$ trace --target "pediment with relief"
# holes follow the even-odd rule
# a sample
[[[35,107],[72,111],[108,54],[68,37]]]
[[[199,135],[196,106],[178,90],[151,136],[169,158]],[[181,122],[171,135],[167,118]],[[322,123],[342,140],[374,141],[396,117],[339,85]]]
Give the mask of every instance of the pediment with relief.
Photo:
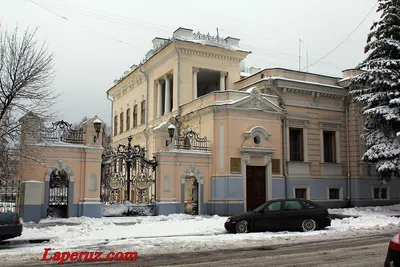
[[[245,132],[243,136],[244,138],[241,149],[242,152],[265,153],[271,153],[275,152],[275,147],[274,149],[268,138],[272,135],[271,134],[267,132],[267,130],[261,126],[256,126]]]
[[[275,104],[262,95],[257,88],[252,88],[250,93],[249,96],[248,96],[234,104],[234,107],[244,109],[256,109],[277,113],[282,113],[283,111],[280,107]]]

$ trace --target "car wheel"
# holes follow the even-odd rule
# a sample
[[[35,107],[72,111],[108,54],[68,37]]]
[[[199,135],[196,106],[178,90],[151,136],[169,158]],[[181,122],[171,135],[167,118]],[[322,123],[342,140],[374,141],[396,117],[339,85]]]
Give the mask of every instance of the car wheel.
[[[236,226],[236,233],[247,233],[248,231],[248,223],[246,221],[242,220],[243,221],[238,222]]]
[[[311,219],[307,219],[303,221],[301,227],[304,232],[315,231],[313,230],[317,229],[317,224],[315,220]]]

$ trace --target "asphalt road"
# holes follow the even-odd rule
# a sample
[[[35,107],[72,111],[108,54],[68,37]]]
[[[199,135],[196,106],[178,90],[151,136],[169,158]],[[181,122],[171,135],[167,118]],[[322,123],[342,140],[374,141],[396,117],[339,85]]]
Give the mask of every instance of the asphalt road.
[[[317,266],[320,267],[347,267],[356,266],[369,267],[382,266],[386,255],[389,240],[396,233],[386,233],[378,235],[363,236],[352,238],[319,241],[310,243],[303,243],[255,247],[257,248],[234,250],[225,250],[169,255],[138,255],[136,262],[94,262],[64,263],[65,266],[97,266],[105,264],[108,266],[170,266],[193,267],[207,266],[212,267],[254,266],[295,267]],[[38,261],[38,262],[23,263],[25,267],[38,266],[47,266],[54,265]]]

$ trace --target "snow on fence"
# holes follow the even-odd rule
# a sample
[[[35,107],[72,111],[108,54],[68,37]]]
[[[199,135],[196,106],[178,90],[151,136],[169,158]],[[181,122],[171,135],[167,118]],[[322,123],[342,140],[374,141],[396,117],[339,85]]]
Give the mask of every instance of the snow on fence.
[[[141,204],[132,204],[131,202],[127,201],[123,204],[108,204],[110,203],[103,204],[102,213],[103,217],[109,217],[130,216],[154,216],[155,214],[155,205],[149,204],[151,205]]]

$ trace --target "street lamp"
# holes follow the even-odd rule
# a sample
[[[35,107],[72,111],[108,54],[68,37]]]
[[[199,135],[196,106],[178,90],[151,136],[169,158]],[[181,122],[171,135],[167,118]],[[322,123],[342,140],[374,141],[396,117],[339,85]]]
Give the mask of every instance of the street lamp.
[[[93,122],[96,134],[95,139],[94,137],[94,142],[96,142],[98,140],[101,128],[102,122],[101,120],[97,118],[97,120],[96,118]]]
[[[172,124],[169,126],[168,127],[168,132],[170,139],[171,140],[166,140],[166,146],[170,146],[168,145],[172,143],[172,141],[176,127]]]

